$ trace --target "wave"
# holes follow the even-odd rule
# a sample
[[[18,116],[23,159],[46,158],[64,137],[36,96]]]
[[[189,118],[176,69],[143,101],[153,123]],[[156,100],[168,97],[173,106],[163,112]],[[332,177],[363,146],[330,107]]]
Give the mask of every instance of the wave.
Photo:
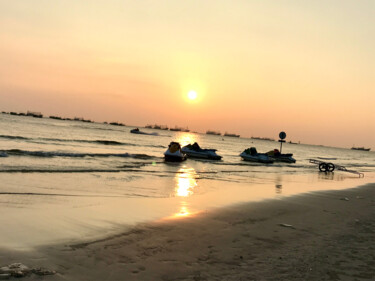
[[[4,135],[0,135],[0,138],[13,139],[26,140],[30,140],[31,138],[24,137],[20,136],[16,136]]]
[[[16,149],[9,150],[0,150],[0,155],[4,154],[8,156],[24,156],[43,157],[47,158],[56,157],[74,157],[78,158],[89,157],[127,157],[139,159],[153,159],[158,157],[145,154],[140,154],[118,153],[71,153],[67,152],[47,151],[31,151]]]
[[[71,194],[53,193],[43,193],[25,192],[0,192],[0,195],[10,195],[29,196],[54,196],[73,197],[126,197],[123,195],[101,195],[83,194]]]
[[[109,173],[128,172],[126,171],[133,172],[137,171],[139,170],[131,169],[30,169],[27,168],[23,169],[8,169],[0,170],[0,173]]]
[[[109,145],[123,145],[134,146],[137,144],[126,143],[110,140],[90,140],[72,139],[68,139],[42,138],[38,138],[37,140],[49,141],[62,142],[74,142],[87,143],[91,143]]]
[[[69,139],[49,138],[31,138],[20,136],[0,135],[0,138],[4,138],[8,139],[19,140],[31,141],[32,140],[62,142],[71,142],[88,143],[117,146],[138,146],[138,144],[134,143],[121,142],[112,140],[91,140],[73,139]],[[159,145],[144,145],[142,146],[160,148],[165,148],[165,146]]]

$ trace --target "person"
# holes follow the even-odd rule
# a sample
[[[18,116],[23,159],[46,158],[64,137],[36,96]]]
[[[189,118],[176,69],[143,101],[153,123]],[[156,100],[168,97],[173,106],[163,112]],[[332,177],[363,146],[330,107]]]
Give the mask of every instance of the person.
[[[256,155],[257,153],[257,151],[255,147],[251,147],[250,150],[250,154],[252,155]]]
[[[200,150],[200,147],[197,142],[194,142],[194,144],[192,146],[193,149],[196,150]]]

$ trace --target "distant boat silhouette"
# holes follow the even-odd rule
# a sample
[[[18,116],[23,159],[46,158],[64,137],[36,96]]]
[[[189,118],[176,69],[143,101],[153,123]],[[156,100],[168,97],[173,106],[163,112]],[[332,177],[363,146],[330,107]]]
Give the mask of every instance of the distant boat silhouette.
[[[357,147],[353,147],[350,149],[355,150],[366,151],[370,151],[371,149],[371,148]]]
[[[251,139],[263,140],[270,141],[275,141],[275,139],[264,137],[251,137]]]
[[[225,132],[224,136],[235,137],[239,137],[241,136],[233,133],[229,133]]]
[[[221,135],[221,133],[216,131],[207,130],[206,133],[206,134],[213,135]]]

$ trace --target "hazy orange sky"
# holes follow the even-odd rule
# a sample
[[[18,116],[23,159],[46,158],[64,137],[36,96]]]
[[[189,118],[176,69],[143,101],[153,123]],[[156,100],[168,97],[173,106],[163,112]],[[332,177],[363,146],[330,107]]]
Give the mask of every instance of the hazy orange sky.
[[[238,133],[244,136],[259,136],[277,138],[281,129],[287,132],[287,139],[306,143],[348,147],[355,146],[375,147],[375,0],[273,1],[263,0],[229,1],[219,0],[193,1],[161,0],[157,1],[95,0],[85,1],[73,0],[55,1],[27,0],[7,1],[0,1],[0,111],[39,111],[46,115],[75,116],[100,121],[118,121],[129,125],[164,124],[170,126],[188,126],[191,130],[203,132],[208,129]],[[198,91],[197,101],[188,101],[186,97],[189,90]]]

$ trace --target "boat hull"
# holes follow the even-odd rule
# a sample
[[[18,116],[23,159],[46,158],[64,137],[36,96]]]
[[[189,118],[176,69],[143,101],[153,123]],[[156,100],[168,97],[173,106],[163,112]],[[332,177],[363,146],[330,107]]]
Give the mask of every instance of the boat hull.
[[[353,147],[350,149],[354,150],[363,151],[369,151],[372,149],[370,148],[357,147]]]
[[[240,156],[241,156],[243,160],[253,162],[268,164],[272,164],[274,161],[274,159],[269,157],[266,155],[261,154],[251,155],[245,153],[241,153]]]
[[[187,158],[186,156],[182,156],[168,155],[164,155],[164,160],[168,162],[182,162],[186,160]]]
[[[222,158],[222,156],[217,155],[214,150],[210,150],[196,151],[184,148],[182,148],[182,152],[183,152],[190,158],[206,159],[213,160],[221,160]]]
[[[181,162],[186,160],[187,159],[186,154],[185,154],[179,150],[172,152],[168,149],[164,154],[164,157],[165,161],[172,162]]]
[[[289,156],[278,156],[280,157],[271,156],[271,158],[273,158],[275,162],[279,162],[292,163],[296,163],[296,161],[293,157]]]

